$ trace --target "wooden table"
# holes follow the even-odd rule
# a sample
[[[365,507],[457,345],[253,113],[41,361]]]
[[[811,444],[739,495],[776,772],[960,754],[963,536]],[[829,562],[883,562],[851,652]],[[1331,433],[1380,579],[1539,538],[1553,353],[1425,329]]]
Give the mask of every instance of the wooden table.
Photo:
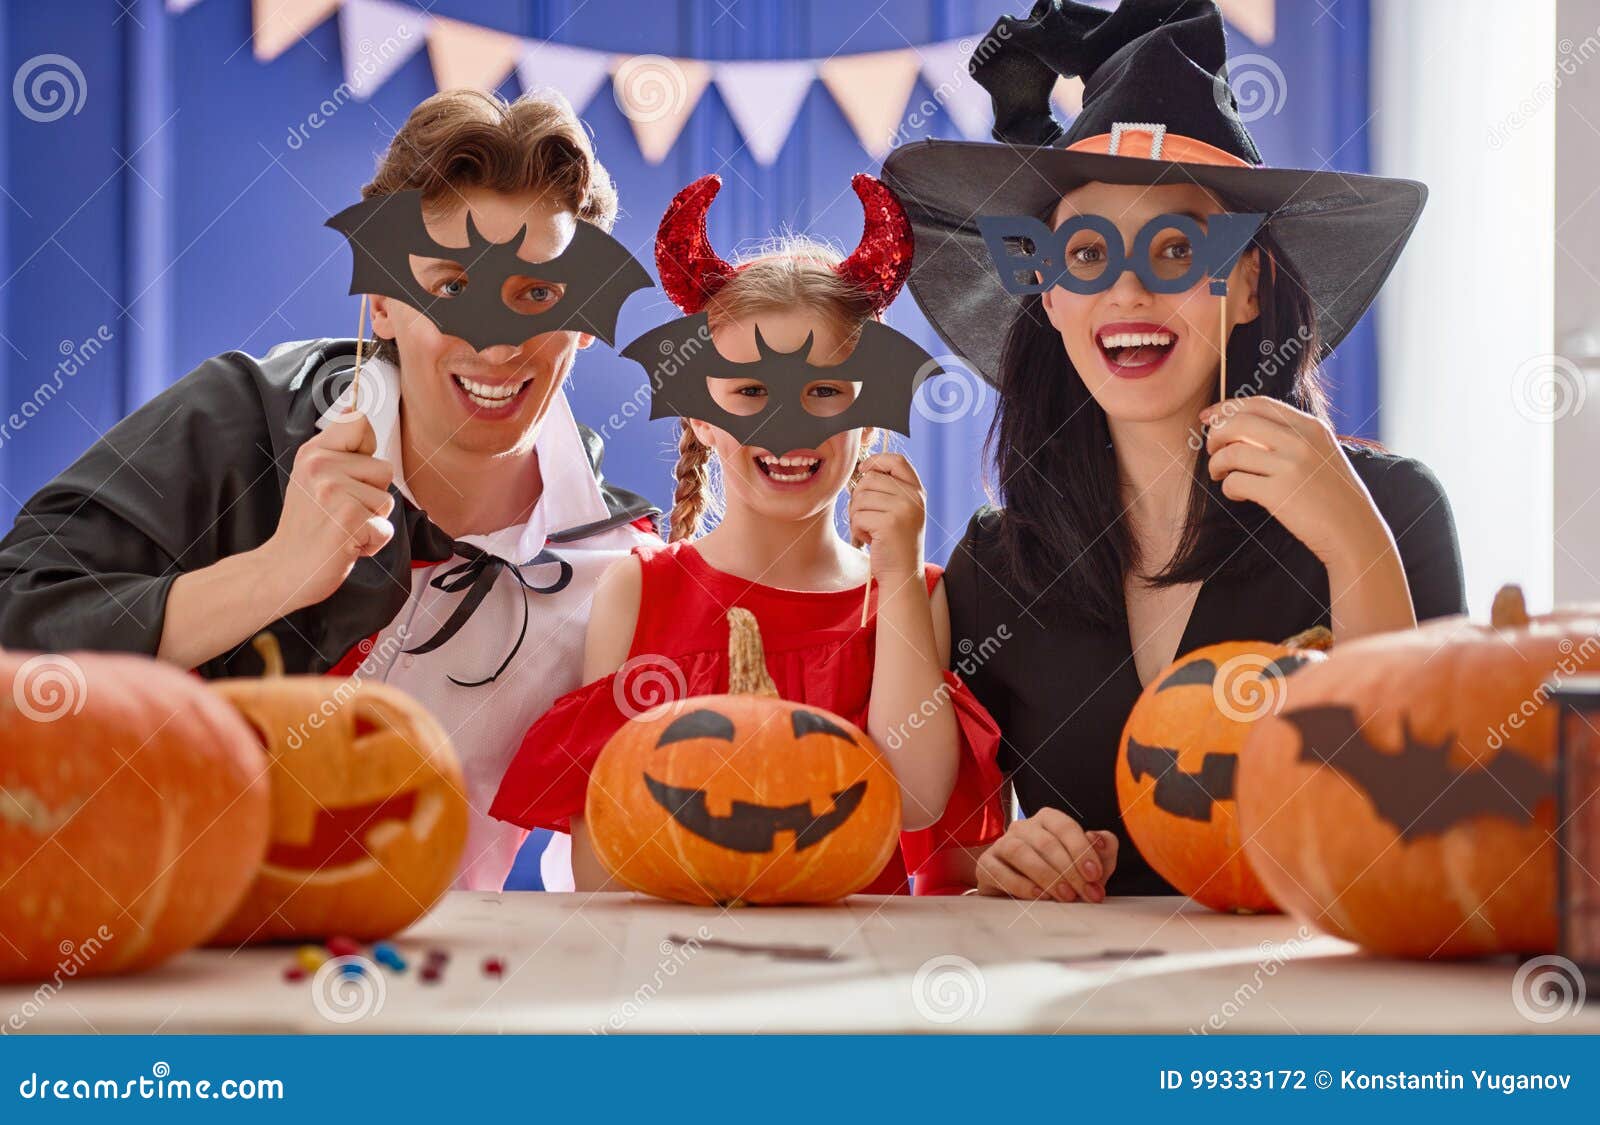
[[[831,907],[726,910],[683,907],[631,895],[493,894],[457,892],[395,943],[412,964],[401,976],[382,971],[375,977],[284,980],[292,948],[192,952],[142,977],[73,980],[40,1001],[32,988],[0,987],[0,1022],[31,1003],[26,1031],[126,1033],[171,1032],[940,1032],[1467,1032],[1600,1031],[1600,1005],[1545,1025],[1525,1019],[1512,999],[1515,963],[1426,964],[1375,959],[1336,939],[1309,934],[1288,917],[1226,917],[1174,899],[1121,899],[1098,905],[1026,904],[994,899],[856,897]],[[452,954],[440,982],[424,983],[416,971],[432,947]],[[486,957],[504,959],[503,978],[482,972]]]

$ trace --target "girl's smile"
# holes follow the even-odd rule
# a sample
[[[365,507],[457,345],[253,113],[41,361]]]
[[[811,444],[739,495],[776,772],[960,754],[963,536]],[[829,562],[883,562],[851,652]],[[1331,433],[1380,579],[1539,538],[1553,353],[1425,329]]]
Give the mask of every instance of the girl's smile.
[[[1146,321],[1115,321],[1101,326],[1095,333],[1095,339],[1107,368],[1115,377],[1129,379],[1144,378],[1158,370],[1175,351],[1178,345],[1179,334],[1167,326]]]
[[[813,450],[801,450],[791,451],[780,457],[761,450],[749,449],[747,453],[758,472],[758,477],[766,481],[771,487],[785,491],[800,491],[810,487],[820,474],[826,459],[821,453]]]

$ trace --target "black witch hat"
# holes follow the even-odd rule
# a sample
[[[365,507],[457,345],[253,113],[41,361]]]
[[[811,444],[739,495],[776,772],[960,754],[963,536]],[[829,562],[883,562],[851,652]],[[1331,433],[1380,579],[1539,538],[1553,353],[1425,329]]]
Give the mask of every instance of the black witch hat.
[[[1322,349],[1329,352],[1358,321],[1389,274],[1421,213],[1428,189],[1415,181],[1352,174],[1263,167],[1228,81],[1225,35],[1220,13],[1212,0],[1124,0],[1113,12],[1068,0],[1040,0],[1026,18],[1003,17],[976,47],[968,71],[993,97],[996,143],[929,140],[900,147],[885,160],[882,177],[901,199],[914,228],[916,251],[908,287],[938,334],[991,382],[996,382],[1004,331],[1021,299],[1005,291],[977,224],[978,215],[1027,215],[1048,220],[1063,194],[1087,182],[1147,185],[1194,183],[1213,192],[1233,211],[1261,213],[1289,271],[1309,293]],[[1059,77],[1083,78],[1083,109],[1066,130],[1052,116],[1048,100]]]

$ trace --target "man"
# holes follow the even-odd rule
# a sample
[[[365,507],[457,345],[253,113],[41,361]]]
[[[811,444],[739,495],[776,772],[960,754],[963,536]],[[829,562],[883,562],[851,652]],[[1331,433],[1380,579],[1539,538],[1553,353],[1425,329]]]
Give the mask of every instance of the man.
[[[408,256],[425,301],[370,297],[376,347],[368,343],[353,387],[359,344],[348,339],[283,344],[261,361],[235,351],[213,358],[126,419],[29,501],[0,547],[0,646],[43,650],[106,649],[148,653],[211,677],[256,674],[261,665],[247,642],[263,628],[277,636],[289,672],[357,674],[396,685],[424,703],[450,734],[461,759],[474,817],[458,886],[499,890],[525,834],[484,814],[523,732],[557,696],[577,686],[592,587],[610,562],[655,536],[649,503],[601,480],[599,438],[575,423],[561,387],[590,334],[565,328],[478,347],[441,328],[435,309],[465,292],[478,265],[468,247],[523,238],[516,252],[529,274],[479,280],[498,289],[505,308],[530,318],[586,296],[576,285],[537,274],[573,242],[581,222],[608,229],[616,212],[616,193],[570,106],[558,98],[528,97],[510,105],[483,94],[451,90],[424,101],[399,131],[362,196],[374,201],[418,191],[429,240],[462,251],[453,257]],[[545,868],[548,887],[571,885],[559,847]]]

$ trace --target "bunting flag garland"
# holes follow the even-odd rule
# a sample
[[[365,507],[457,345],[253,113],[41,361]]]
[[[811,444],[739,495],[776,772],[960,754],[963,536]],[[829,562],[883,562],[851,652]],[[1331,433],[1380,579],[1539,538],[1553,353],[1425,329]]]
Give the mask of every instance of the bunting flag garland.
[[[965,63],[981,40],[972,37],[892,50],[793,60],[717,61],[617,53],[524,37],[433,14],[404,0],[252,0],[254,53],[261,62],[272,61],[337,12],[344,78],[352,97],[367,100],[426,44],[436,86],[497,90],[515,70],[522,90],[558,90],[581,113],[608,80],[646,161],[664,161],[709,86],[714,85],[753,158],[763,166],[775,163],[814,83],[821,81],[867,153],[881,160],[912,125],[920,129],[935,110],[943,113],[962,137],[988,140],[992,117],[988,94],[969,77]],[[1234,30],[1257,45],[1271,44],[1276,34],[1276,0],[1217,0]],[[1070,118],[1081,108],[1082,81],[1062,79],[1051,94],[1057,113]],[[168,11],[182,13],[201,0],[165,0]],[[926,88],[926,96],[911,102],[919,77]],[[1089,0],[1101,7],[1113,7],[1116,0]]]

